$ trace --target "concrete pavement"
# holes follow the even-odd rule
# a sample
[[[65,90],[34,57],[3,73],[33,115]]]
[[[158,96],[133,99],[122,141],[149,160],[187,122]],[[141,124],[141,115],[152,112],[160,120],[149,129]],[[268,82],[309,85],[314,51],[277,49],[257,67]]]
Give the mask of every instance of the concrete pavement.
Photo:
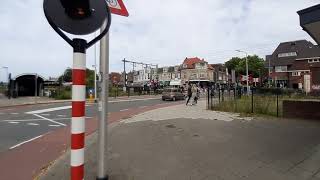
[[[107,171],[110,176],[110,180],[189,180],[283,180],[320,180],[320,147],[319,143],[320,135],[320,124],[315,121],[307,121],[261,118],[242,118],[235,114],[202,111],[204,104],[196,106],[190,106],[180,105],[161,108],[142,113],[126,119],[109,127],[108,152],[108,167]],[[69,151],[41,174],[40,179],[50,180],[59,179],[69,179]],[[96,146],[97,135],[93,134],[87,141],[88,146],[85,157],[86,179],[95,179],[96,173]]]
[[[69,127],[70,117],[70,103],[56,103],[52,104],[41,104],[4,108],[0,109],[0,152],[0,170],[1,178],[8,179],[30,179],[38,173],[40,169],[44,168],[57,158],[69,147],[70,131]],[[114,122],[131,116],[137,113],[143,112],[151,109],[170,105],[175,103],[169,102],[164,102],[159,99],[149,100],[151,99],[133,101],[132,99],[129,101],[123,101],[116,103],[111,103],[110,106],[109,122]],[[86,120],[86,135],[89,135],[95,131],[97,126],[97,122],[95,118],[96,112],[96,104],[88,104],[85,115],[93,117]],[[52,121],[60,122],[66,124],[67,126],[52,127]],[[45,119],[34,116],[35,115],[39,115],[45,118]],[[51,121],[45,120],[50,119]]]

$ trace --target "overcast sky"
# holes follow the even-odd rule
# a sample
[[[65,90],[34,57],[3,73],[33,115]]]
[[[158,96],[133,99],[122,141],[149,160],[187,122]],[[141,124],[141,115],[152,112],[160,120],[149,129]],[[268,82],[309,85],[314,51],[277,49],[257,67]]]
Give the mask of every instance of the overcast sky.
[[[157,63],[161,65],[176,65],[181,63],[185,57],[196,57],[204,58],[210,63],[219,63],[227,61],[232,56],[244,56],[234,51],[238,49],[244,50],[251,54],[257,54],[264,58],[266,54],[270,54],[280,42],[303,39],[312,40],[299,26],[299,18],[296,11],[319,3],[319,0],[160,0],[124,0],[130,15],[126,17],[113,15],[112,24],[110,30],[110,71],[122,71],[123,66],[121,62],[122,58],[150,63]],[[1,41],[0,66],[8,66],[10,71],[14,76],[21,73],[38,73],[46,77],[59,75],[68,67],[72,66],[72,49],[51,29],[44,16],[42,6],[43,0],[1,0],[0,13],[0,33]],[[94,46],[87,51],[87,67],[91,69],[94,62]],[[0,73],[0,81],[5,79],[5,69],[1,68]],[[126,70],[130,70],[131,66]]]

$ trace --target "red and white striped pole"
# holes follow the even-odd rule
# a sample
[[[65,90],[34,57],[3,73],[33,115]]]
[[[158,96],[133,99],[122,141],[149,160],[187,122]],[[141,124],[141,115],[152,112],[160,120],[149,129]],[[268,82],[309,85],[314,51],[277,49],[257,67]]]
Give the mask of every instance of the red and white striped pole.
[[[73,39],[74,44],[73,64],[72,77],[72,110],[71,133],[71,180],[84,180],[84,156],[85,134],[85,112],[86,88],[85,84],[86,80],[85,81],[86,71],[86,53],[85,55],[86,47],[86,41],[82,39]]]

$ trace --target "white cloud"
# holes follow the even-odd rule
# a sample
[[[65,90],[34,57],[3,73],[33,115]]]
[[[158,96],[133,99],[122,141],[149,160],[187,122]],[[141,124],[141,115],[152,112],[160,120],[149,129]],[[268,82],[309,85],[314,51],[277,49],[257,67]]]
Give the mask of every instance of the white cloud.
[[[319,0],[285,0],[281,1],[275,0],[214,0],[201,0],[197,1],[187,0],[124,0],[130,15],[128,18],[113,15],[110,40],[110,65],[111,71],[122,71],[121,59],[125,58],[137,61],[144,61],[150,63],[158,63],[162,65],[172,65],[181,63],[186,56],[195,56],[202,57],[212,63],[222,62],[233,56],[238,56],[234,49],[244,49],[250,53],[262,56],[272,52],[279,42],[300,39],[312,39],[299,27],[299,19],[296,11],[317,4]],[[9,66],[9,70],[14,75],[27,72],[36,72],[47,76],[58,76],[64,69],[72,64],[72,50],[50,27],[43,14],[42,1],[38,0],[19,0],[13,1],[3,0],[0,10],[0,17],[2,21],[0,25],[1,45],[0,65]],[[88,50],[87,66],[91,67],[93,63],[93,48]]]

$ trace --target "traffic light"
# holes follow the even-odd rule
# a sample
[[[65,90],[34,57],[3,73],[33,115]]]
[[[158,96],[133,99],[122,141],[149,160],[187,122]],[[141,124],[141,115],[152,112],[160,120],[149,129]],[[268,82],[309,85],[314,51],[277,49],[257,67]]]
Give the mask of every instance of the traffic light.
[[[79,19],[79,20],[84,19],[90,17],[93,11],[93,9],[90,9],[90,5],[89,0],[60,0],[61,3],[64,9],[66,14],[71,18],[76,20]]]

